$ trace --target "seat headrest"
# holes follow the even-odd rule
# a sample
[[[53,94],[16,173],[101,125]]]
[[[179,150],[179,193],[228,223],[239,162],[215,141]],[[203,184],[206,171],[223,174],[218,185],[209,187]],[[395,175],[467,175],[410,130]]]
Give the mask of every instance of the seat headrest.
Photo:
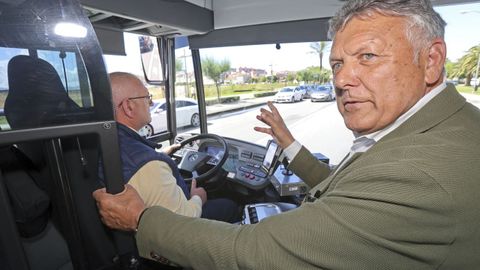
[[[9,92],[4,105],[5,115],[10,126],[15,129],[22,128],[32,128],[57,124],[60,116],[76,111],[79,107],[68,95],[57,72],[53,66],[44,60],[30,56],[23,55],[19,55],[12,58],[8,64],[8,72]]]

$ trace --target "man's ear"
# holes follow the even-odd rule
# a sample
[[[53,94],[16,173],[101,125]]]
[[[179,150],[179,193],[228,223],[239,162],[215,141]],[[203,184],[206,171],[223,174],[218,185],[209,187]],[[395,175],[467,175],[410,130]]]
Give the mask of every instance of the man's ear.
[[[129,99],[125,99],[120,105],[120,107],[124,114],[127,118],[133,118],[134,116],[134,111],[133,104]]]
[[[427,61],[425,67],[425,81],[427,85],[431,85],[436,83],[442,78],[446,57],[446,45],[442,38],[436,38],[431,42],[430,46],[426,52]]]

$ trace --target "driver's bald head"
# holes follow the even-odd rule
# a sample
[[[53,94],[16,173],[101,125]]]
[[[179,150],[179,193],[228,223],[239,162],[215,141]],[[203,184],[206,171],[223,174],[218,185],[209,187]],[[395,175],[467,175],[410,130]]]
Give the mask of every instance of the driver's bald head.
[[[114,72],[109,74],[112,91],[112,97],[115,108],[125,99],[131,96],[136,96],[143,93],[141,91],[144,87],[142,82],[134,75],[129,73],[123,72]]]

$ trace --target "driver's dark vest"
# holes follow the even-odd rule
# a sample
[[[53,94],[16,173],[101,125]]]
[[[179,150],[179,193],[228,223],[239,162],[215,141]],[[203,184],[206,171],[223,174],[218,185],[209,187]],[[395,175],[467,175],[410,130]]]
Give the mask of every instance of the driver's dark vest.
[[[174,177],[175,177],[177,185],[182,189],[188,200],[190,197],[190,192],[182,176],[181,176],[175,163],[169,156],[164,153],[155,151],[155,149],[152,143],[142,137],[137,133],[123,124],[118,123],[118,134],[121,157],[123,165],[123,173],[124,183],[128,183],[130,179],[142,166],[151,161],[158,160],[167,163],[171,169]],[[154,175],[151,177],[157,177],[160,182],[161,180],[159,175]]]

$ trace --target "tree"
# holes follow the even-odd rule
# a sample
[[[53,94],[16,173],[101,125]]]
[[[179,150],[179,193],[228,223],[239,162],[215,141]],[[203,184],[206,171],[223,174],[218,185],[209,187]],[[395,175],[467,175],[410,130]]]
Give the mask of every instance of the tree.
[[[302,81],[306,83],[308,83],[314,80],[314,74],[311,69],[310,71],[307,67],[307,69],[302,70],[298,72],[297,73],[297,79],[298,81]]]
[[[446,76],[447,78],[452,79],[454,78],[455,63],[454,63],[450,60],[448,58],[446,59],[445,68]]]
[[[176,58],[175,61],[175,71],[178,72],[182,71],[184,68],[184,63],[182,58]]]
[[[323,42],[316,42],[310,43],[310,48],[313,50],[308,53],[318,54],[319,56],[320,70],[324,69],[323,68],[323,57],[324,53],[329,45],[330,45],[330,42],[325,42],[321,41]]]
[[[455,66],[455,71],[453,72],[453,76],[456,77],[462,78],[466,78],[466,85],[469,86],[471,85],[471,80],[474,75],[475,75],[477,67],[478,59],[480,52],[480,44],[469,49],[465,55],[461,57],[457,64]]]
[[[293,73],[288,73],[287,78],[286,77],[287,82],[293,82],[295,79],[295,74]]]
[[[320,69],[319,67],[313,66],[297,72],[297,80],[300,81],[304,81],[305,83],[309,83],[315,81],[320,83],[324,83],[328,81],[330,79],[331,75],[331,71],[326,69]]]
[[[205,75],[214,81],[216,87],[217,93],[218,102],[220,103],[220,99],[221,95],[219,85],[221,78],[222,74],[230,69],[230,62],[226,59],[225,59],[221,61],[217,61],[213,58],[209,57],[207,57],[201,60],[201,62],[202,70]]]

